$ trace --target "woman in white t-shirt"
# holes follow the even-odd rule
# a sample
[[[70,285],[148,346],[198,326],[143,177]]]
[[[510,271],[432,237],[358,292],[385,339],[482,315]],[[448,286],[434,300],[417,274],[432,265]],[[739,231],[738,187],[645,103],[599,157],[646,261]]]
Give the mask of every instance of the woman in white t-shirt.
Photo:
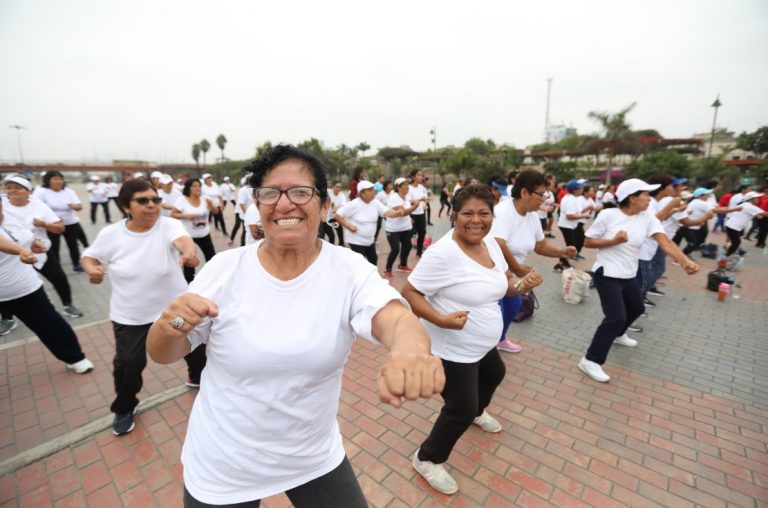
[[[231,202],[236,207],[236,203],[235,198],[237,189],[231,182],[229,176],[223,176],[223,182],[220,186],[221,198],[222,198],[221,207],[223,211],[226,207],[227,202]]]
[[[445,494],[454,494],[459,487],[443,466],[461,435],[474,423],[487,432],[500,432],[503,426],[486,412],[495,390],[504,378],[506,369],[496,347],[502,327],[502,317],[498,302],[501,297],[526,292],[541,283],[541,276],[534,271],[516,282],[509,271],[500,247],[495,238],[489,234],[493,220],[494,199],[487,185],[468,185],[454,196],[455,228],[430,247],[410,275],[402,293],[432,338],[432,353],[442,359],[447,382],[442,393],[444,405],[429,435],[413,456],[412,465],[433,488]]]
[[[139,402],[137,395],[143,386],[142,373],[146,365],[146,338],[151,322],[170,301],[187,288],[180,266],[196,266],[198,262],[195,245],[179,221],[160,215],[162,200],[149,182],[143,179],[133,179],[123,184],[116,203],[126,212],[127,218],[101,230],[93,244],[83,252],[82,264],[92,284],[100,284],[107,273],[111,284],[110,313],[115,339],[115,352],[113,376],[116,396],[110,407],[115,416],[113,422],[113,434],[118,435],[126,434],[134,428],[133,418]],[[188,385],[199,385],[200,374],[205,364],[203,349],[188,357],[189,376]]]
[[[395,190],[390,193],[387,201],[383,204],[390,209],[402,212],[402,216],[386,219],[385,230],[390,247],[390,252],[387,258],[384,274],[386,278],[393,278],[392,270],[396,259],[400,255],[400,263],[397,267],[398,271],[407,273],[412,271],[407,262],[411,247],[411,237],[412,223],[409,216],[417,207],[419,203],[411,204],[407,199],[409,187],[407,179],[401,177],[394,181]]]
[[[416,251],[416,255],[420,257],[424,249],[424,242],[426,235],[427,220],[425,212],[427,200],[429,199],[427,190],[422,184],[422,174],[420,170],[415,169],[410,172],[409,177],[411,181],[407,198],[410,203],[418,204],[417,208],[410,214],[413,221],[413,228],[414,232],[417,236]]]
[[[4,179],[3,186],[6,195],[5,200],[6,215],[13,215],[29,228],[35,238],[48,250],[52,244],[47,233],[60,234],[64,232],[64,226],[60,218],[42,201],[32,196],[30,181],[18,175],[14,175]],[[69,317],[82,317],[83,313],[73,304],[71,288],[68,279],[61,266],[58,256],[54,254],[41,253],[37,256],[39,261],[33,267],[53,285],[62,302],[62,313]]]
[[[375,199],[376,199],[386,206],[391,195],[393,191],[393,184],[390,180],[385,180],[381,185],[381,190],[375,193]],[[384,219],[381,215],[377,220],[376,231],[374,237],[374,243],[378,243],[378,238]]]
[[[726,252],[727,257],[739,251],[741,243],[741,236],[745,226],[755,218],[760,219],[766,216],[767,213],[757,206],[759,199],[764,194],[751,191],[745,194],[739,205],[740,210],[734,211],[727,216],[725,223],[726,232],[730,240],[730,246]]]
[[[209,222],[213,219],[214,227],[221,232],[226,236],[228,236],[221,203],[222,198],[220,188],[218,184],[214,182],[211,174],[205,173],[203,176],[203,184],[201,188],[203,196],[210,201]]]
[[[351,250],[363,255],[372,265],[377,266],[378,258],[375,245],[375,235],[377,220],[379,216],[390,217],[403,217],[403,210],[391,210],[375,198],[373,183],[362,179],[357,185],[358,196],[336,211],[335,217],[339,224],[347,230],[347,242]]]
[[[576,253],[575,247],[558,248],[546,241],[537,212],[542,205],[548,181],[542,173],[534,170],[526,170],[517,174],[512,190],[511,198],[500,202],[494,207],[494,220],[490,235],[501,241],[506,248],[503,251],[510,270],[517,276],[525,276],[533,269],[525,264],[526,257],[533,251],[540,255],[557,258],[572,258]],[[501,298],[499,304],[502,310],[503,326],[499,340],[498,349],[507,352],[516,353],[521,351],[521,346],[508,340],[506,336],[510,325],[522,306],[522,295],[514,295]]]
[[[244,248],[224,251],[205,266],[188,290],[163,311],[149,332],[148,354],[158,363],[172,363],[203,343],[209,349],[200,392],[194,401],[182,453],[186,506],[237,504],[255,506],[258,499],[285,492],[295,507],[366,507],[366,502],[345,453],[337,417],[344,363],[357,336],[381,342],[390,350],[379,376],[380,399],[399,408],[401,395],[410,400],[430,396],[443,390],[444,380],[440,360],[429,355],[429,338],[415,317],[401,302],[400,295],[361,256],[318,239],[317,232],[329,206],[325,173],[317,156],[288,145],[276,145],[253,163],[253,184],[266,238]]]
[[[241,178],[241,187],[237,193],[237,201],[235,207],[235,215],[236,221],[230,235],[230,239],[228,242],[228,246],[233,246],[235,237],[239,228],[243,225],[243,230],[241,234],[240,246],[244,246],[247,234],[246,227],[243,223],[247,209],[253,202],[252,189],[249,182],[251,175],[247,174]]]
[[[326,218],[322,225],[323,229],[321,238],[328,237],[328,241],[332,244],[336,242],[335,238],[339,238],[337,244],[343,247],[345,244],[343,227],[341,227],[335,218],[335,213],[349,201],[346,195],[343,191],[341,181],[332,181],[332,187],[328,190],[328,195],[330,204]]]
[[[46,294],[42,282],[31,266],[38,261],[36,256],[45,252],[45,247],[34,237],[27,225],[15,218],[7,218],[0,199],[0,313],[16,317],[30,329],[56,358],[66,363],[67,368],[79,374],[83,374],[92,370],[94,366],[84,355],[75,333],[65,319],[57,313]],[[3,336],[15,327],[15,320],[12,326],[4,330]]]
[[[575,247],[577,257],[584,244],[584,232],[582,219],[589,219],[591,215],[586,209],[585,202],[581,197],[584,186],[584,182],[577,180],[571,180],[566,187],[568,194],[563,197],[560,204],[560,211],[558,225],[567,246],[571,246]],[[558,264],[555,265],[554,270],[559,272],[571,266],[566,258],[561,258]]]
[[[604,318],[596,330],[588,350],[578,364],[579,369],[596,381],[605,382],[611,380],[602,367],[613,343],[628,347],[637,347],[637,341],[625,335],[629,325],[643,313],[645,308],[637,279],[638,263],[641,248],[646,239],[652,237],[666,253],[674,258],[689,275],[699,272],[700,267],[686,256],[666,235],[658,218],[647,211],[651,199],[648,192],[657,189],[659,185],[650,185],[639,179],[629,179],[621,183],[616,191],[619,208],[603,210],[586,233],[585,247],[598,249],[594,267],[594,283],[600,297]]]
[[[690,202],[686,210],[691,220],[698,222],[702,217],[706,217],[707,221],[712,218],[715,214],[727,214],[741,210],[741,207],[722,207],[718,205],[717,201],[710,199],[715,190],[699,187],[693,191],[693,198]],[[708,232],[706,226],[706,221],[697,225],[686,227],[683,231],[683,235],[686,240],[686,246],[683,250],[684,254],[689,255],[700,247],[704,242]]]
[[[116,202],[119,191],[120,186],[115,182],[111,176],[107,176],[105,179],[105,184],[107,192],[107,197],[108,201],[114,203],[118,208],[124,219],[125,217],[124,211],[118,206]]]
[[[207,219],[210,211],[214,208],[213,202],[203,195],[201,181],[195,178],[186,181],[182,192],[183,196],[176,201],[172,213],[172,217],[180,220],[192,239],[200,248],[206,261],[210,260],[216,254],[210,234],[210,230]],[[183,269],[185,279],[190,282],[195,278],[195,267],[185,265]]]
[[[79,274],[83,271],[80,265],[80,253],[78,240],[79,238],[87,248],[88,242],[76,212],[81,211],[83,207],[80,200],[75,192],[67,187],[63,174],[55,170],[49,170],[43,177],[41,186],[35,189],[33,195],[49,206],[63,222],[64,226],[63,236],[68,248],[74,272]],[[59,258],[60,242],[61,234],[47,232],[51,243],[50,252]]]
[[[244,224],[247,229],[245,245],[249,245],[264,237],[263,228],[261,222],[261,218],[256,203],[251,203],[246,211],[245,215]]]

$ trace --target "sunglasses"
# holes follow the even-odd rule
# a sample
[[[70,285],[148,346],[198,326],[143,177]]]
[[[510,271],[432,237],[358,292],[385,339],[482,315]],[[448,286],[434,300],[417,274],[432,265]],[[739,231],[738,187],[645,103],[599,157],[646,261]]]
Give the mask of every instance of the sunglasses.
[[[145,197],[141,197],[133,199],[130,201],[134,201],[140,205],[145,206],[149,204],[151,202],[155,205],[160,205],[163,201],[164,200],[160,197],[151,197],[153,198]]]

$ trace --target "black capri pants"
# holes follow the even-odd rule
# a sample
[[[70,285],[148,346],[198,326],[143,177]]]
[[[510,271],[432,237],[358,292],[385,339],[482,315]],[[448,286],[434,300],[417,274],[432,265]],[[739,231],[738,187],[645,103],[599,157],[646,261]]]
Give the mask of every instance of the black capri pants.
[[[205,260],[208,261],[215,255],[215,251],[210,234],[203,237],[197,238],[193,237],[193,241],[198,245],[203,253]],[[194,279],[196,271],[194,267],[183,266],[184,279],[190,284]]]

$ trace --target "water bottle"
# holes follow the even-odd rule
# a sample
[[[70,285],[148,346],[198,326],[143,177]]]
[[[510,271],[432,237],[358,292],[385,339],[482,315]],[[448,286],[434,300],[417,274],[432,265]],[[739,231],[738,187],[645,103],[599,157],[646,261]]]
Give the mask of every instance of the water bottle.
[[[741,281],[736,281],[732,287],[731,290],[731,294],[734,300],[735,299],[740,299],[741,297],[741,290],[743,285]]]

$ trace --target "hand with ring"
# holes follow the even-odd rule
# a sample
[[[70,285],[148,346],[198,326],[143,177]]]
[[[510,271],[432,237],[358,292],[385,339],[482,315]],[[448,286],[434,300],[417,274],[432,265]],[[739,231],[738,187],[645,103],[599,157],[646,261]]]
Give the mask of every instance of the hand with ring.
[[[170,321],[170,326],[177,330],[178,330],[182,328],[185,322],[183,318],[180,316],[176,316],[175,318]]]
[[[184,293],[172,302],[163,312],[156,324],[161,326],[165,329],[167,334],[174,337],[184,337],[207,316],[214,318],[218,316],[218,309],[215,303],[208,299],[192,293]]]

